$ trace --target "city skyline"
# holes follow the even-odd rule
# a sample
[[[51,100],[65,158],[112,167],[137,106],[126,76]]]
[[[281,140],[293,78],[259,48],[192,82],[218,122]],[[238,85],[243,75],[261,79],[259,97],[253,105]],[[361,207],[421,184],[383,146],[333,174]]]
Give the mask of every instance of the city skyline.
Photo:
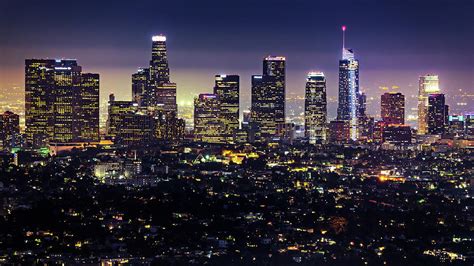
[[[446,23],[428,19],[442,10],[439,6],[443,1],[426,6],[426,12],[415,15],[413,9],[428,2],[422,1],[411,6],[402,1],[396,10],[393,2],[367,7],[367,1],[357,1],[346,3],[347,7],[361,12],[357,15],[344,11],[333,17],[325,16],[316,19],[302,18],[285,26],[284,22],[275,22],[280,28],[280,32],[274,29],[262,31],[257,13],[267,9],[269,13],[289,5],[277,0],[274,4],[254,4],[248,14],[249,22],[241,23],[228,21],[216,27],[216,31],[208,31],[212,19],[206,18],[194,24],[199,30],[191,32],[182,25],[197,16],[187,11],[177,15],[184,21],[178,21],[167,14],[153,21],[134,15],[119,2],[115,8],[122,11],[124,20],[117,23],[125,29],[124,33],[114,34],[118,29],[111,27],[112,32],[99,22],[90,33],[84,33],[86,26],[70,20],[61,20],[61,27],[55,35],[46,32],[41,36],[36,32],[20,35],[13,29],[22,29],[30,19],[27,15],[32,12],[28,6],[18,17],[3,16],[2,27],[6,41],[0,45],[2,51],[0,87],[24,86],[21,62],[26,58],[75,58],[94,72],[101,74],[101,100],[106,101],[108,93],[114,92],[118,99],[129,99],[131,83],[130,77],[140,67],[146,67],[149,48],[148,38],[155,34],[162,33],[168,36],[170,69],[172,67],[171,79],[178,84],[178,103],[192,105],[192,99],[200,93],[213,91],[213,77],[217,74],[238,74],[241,78],[241,112],[250,104],[250,76],[258,71],[260,59],[269,54],[280,54],[287,57],[287,94],[304,95],[306,73],[313,70],[326,72],[328,98],[337,96],[337,60],[341,45],[340,25],[347,25],[346,46],[355,49],[360,62],[361,90],[378,102],[379,87],[396,85],[403,94],[407,95],[407,110],[417,105],[409,100],[417,86],[419,76],[434,72],[440,76],[442,92],[449,93],[459,89],[472,90],[473,81],[469,74],[472,70],[470,47],[473,39],[466,27],[473,20],[466,11],[473,4],[468,1],[461,1],[445,8],[444,13],[457,13]],[[387,16],[399,12],[407,12],[400,25],[379,19],[381,11],[385,11]],[[293,18],[295,12],[303,10],[309,4],[299,0],[282,17]],[[70,24],[76,26],[77,34],[66,38],[58,38],[65,34],[63,27]],[[445,38],[434,38],[434,33],[448,27],[456,27],[456,35],[444,30]],[[204,14],[221,10],[222,8],[210,3],[204,4]],[[235,15],[248,5],[244,1],[228,11]],[[6,1],[4,10],[18,11],[18,4]],[[54,22],[47,18],[37,23],[46,27]],[[320,4],[329,10],[336,10],[334,4]],[[62,4],[55,3],[55,10],[66,10]],[[421,22],[408,25],[417,16],[421,16]],[[369,111],[372,115],[377,113],[377,102]],[[329,105],[329,114],[334,117],[334,109]],[[175,12],[171,3],[162,3]],[[248,27],[248,23],[255,23],[256,28]],[[364,14],[372,14],[360,19],[356,18]],[[36,42],[34,46],[25,46],[32,41]],[[228,27],[229,31],[218,31],[224,27]],[[135,28],[142,22],[145,26]],[[97,19],[93,13],[92,21]],[[295,26],[297,31],[290,31]]]
[[[11,265],[324,265],[474,265],[472,200],[474,193],[474,89],[473,47],[474,0],[349,0],[331,1],[303,0],[219,1],[215,0],[65,1],[0,0],[0,207],[0,264]]]

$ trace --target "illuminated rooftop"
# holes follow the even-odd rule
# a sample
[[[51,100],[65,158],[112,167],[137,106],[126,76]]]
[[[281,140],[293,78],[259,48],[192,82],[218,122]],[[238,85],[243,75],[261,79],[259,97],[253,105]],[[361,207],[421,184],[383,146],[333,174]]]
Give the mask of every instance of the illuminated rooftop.
[[[270,55],[266,57],[265,56],[265,60],[270,61],[284,61],[287,59],[283,56],[270,56]]]
[[[155,42],[165,42],[166,40],[166,36],[162,35],[156,35],[152,37],[152,41]]]

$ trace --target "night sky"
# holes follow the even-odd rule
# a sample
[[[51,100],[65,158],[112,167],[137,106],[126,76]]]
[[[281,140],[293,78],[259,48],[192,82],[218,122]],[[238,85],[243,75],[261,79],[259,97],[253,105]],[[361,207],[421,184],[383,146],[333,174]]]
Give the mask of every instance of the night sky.
[[[427,73],[439,73],[442,91],[448,94],[458,89],[474,91],[474,0],[377,0],[329,1],[301,0],[245,0],[233,1],[195,0],[151,1],[146,0],[128,1],[36,1],[0,0],[0,86],[4,88],[15,85],[24,86],[24,58],[76,58],[85,72],[98,72],[101,76],[101,93],[103,97],[113,90],[121,100],[131,96],[131,74],[140,66],[147,66],[151,56],[151,36],[160,33],[167,35],[172,80],[178,83],[178,104],[191,100],[198,92],[211,92],[214,73],[241,74],[242,103],[248,103],[250,90],[250,75],[261,73],[262,58],[269,54],[287,56],[287,91],[303,95],[306,73],[311,70],[321,70],[328,76],[328,95],[337,96],[338,61],[341,50],[341,25],[347,25],[346,46],[354,49],[361,66],[360,76],[362,89],[370,96],[380,98],[380,86],[400,85],[400,91],[409,95],[416,93],[418,76]],[[368,113],[378,113],[377,109]]]

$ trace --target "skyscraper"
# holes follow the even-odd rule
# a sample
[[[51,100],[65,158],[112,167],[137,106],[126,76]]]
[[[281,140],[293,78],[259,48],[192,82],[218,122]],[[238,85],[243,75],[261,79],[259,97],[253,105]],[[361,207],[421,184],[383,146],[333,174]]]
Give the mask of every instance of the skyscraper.
[[[9,111],[7,111],[0,115],[0,151],[9,149],[18,144],[20,133],[19,119],[19,115]]]
[[[445,132],[445,128],[447,123],[448,114],[447,113],[448,109],[445,103],[445,94],[428,94],[428,111],[427,115],[428,133],[431,134],[442,134]]]
[[[141,72],[137,72],[135,75],[136,79],[141,78],[148,73],[149,76],[147,81],[147,85],[145,88],[143,97],[143,105],[149,107],[168,112],[177,112],[176,93],[177,88],[176,84],[170,82],[170,74],[167,56],[166,36],[160,35],[152,36],[152,58],[150,61],[150,65],[149,69],[145,69],[141,75],[137,75]],[[140,82],[137,80],[136,90],[139,91],[139,86]]]
[[[80,137],[80,141],[99,141],[99,74],[83,73],[81,76],[81,82],[80,101],[79,106],[80,128],[79,132]]]
[[[349,121],[345,120],[334,120],[329,122],[329,141],[333,143],[344,143],[349,141],[350,139],[350,126]]]
[[[164,83],[169,82],[169,69],[167,55],[166,36],[161,35],[157,35],[152,37],[152,58],[150,62],[150,81],[153,83]]]
[[[52,110],[53,94],[55,86],[54,77],[54,72],[55,60],[47,59],[27,59],[25,62],[25,125],[26,141],[34,146],[41,146],[46,144],[53,132]]]
[[[25,64],[25,98],[26,130],[27,142],[35,146],[45,145],[48,141],[63,143],[82,141],[94,141],[99,139],[98,123],[99,93],[99,74],[83,74],[81,66],[77,65],[76,60],[26,59]]]
[[[153,116],[141,110],[136,102],[132,101],[116,101],[114,94],[109,95],[108,109],[107,132],[108,136],[112,137],[115,143],[126,145],[144,144],[149,142],[154,139],[155,131],[155,126]]]
[[[428,98],[429,94],[434,94],[440,92],[439,83],[439,79],[437,75],[426,74],[428,75],[419,77],[419,81],[418,104],[418,134],[428,134]]]
[[[226,142],[230,142],[233,138],[233,131],[239,129],[239,75],[216,75],[215,78],[214,94],[215,94],[219,97],[221,108],[221,120],[223,124],[222,135]]]
[[[115,137],[120,134],[120,129],[123,125],[123,121],[122,117],[127,114],[135,114],[138,110],[138,104],[133,101],[116,101],[114,94],[109,94],[108,108],[107,131],[107,135],[111,137]]]
[[[211,143],[223,143],[222,134],[223,124],[220,118],[221,114],[221,104],[218,95],[214,94],[200,94],[194,101],[194,140],[197,141]]]
[[[355,140],[358,138],[359,98],[359,62],[355,59],[353,50],[345,48],[343,40],[342,58],[339,62],[339,98],[337,114],[337,119],[340,120],[349,121],[350,133],[350,139]],[[342,28],[344,34],[346,28],[344,25]]]
[[[256,75],[252,76],[251,114],[252,122],[259,128],[262,138],[267,140],[276,136],[277,124],[283,124],[285,120],[285,57],[277,56],[267,56],[263,62],[263,75]]]
[[[309,139],[309,143],[313,144],[327,140],[327,110],[326,87],[326,79],[323,72],[310,72],[308,74],[305,91],[305,136]]]
[[[139,68],[137,72],[133,74],[132,75],[132,100],[138,103],[140,106],[144,104],[142,102],[146,92],[149,80],[150,73],[149,72],[149,68]]]
[[[389,124],[404,124],[405,122],[404,116],[405,110],[405,96],[401,93],[390,92],[384,93],[381,97],[381,116],[384,123]]]

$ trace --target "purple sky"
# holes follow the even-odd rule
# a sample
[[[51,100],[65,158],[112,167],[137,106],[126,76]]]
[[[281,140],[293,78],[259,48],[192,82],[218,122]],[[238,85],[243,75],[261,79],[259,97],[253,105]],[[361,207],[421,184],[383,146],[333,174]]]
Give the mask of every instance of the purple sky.
[[[146,66],[151,56],[151,35],[161,33],[167,35],[172,80],[178,83],[178,102],[190,101],[197,93],[211,91],[214,74],[224,73],[241,75],[242,104],[249,102],[250,75],[261,73],[262,58],[269,54],[287,56],[287,91],[303,95],[306,73],[311,70],[321,70],[328,76],[328,95],[337,96],[337,74],[341,48],[341,25],[347,25],[346,46],[354,49],[361,66],[360,76],[362,89],[377,100],[382,92],[378,87],[397,85],[407,96],[416,93],[418,76],[427,73],[439,73],[443,92],[448,94],[458,89],[474,91],[474,19],[472,15],[474,0],[451,0],[392,0],[312,1],[306,0],[216,1],[212,0],[194,1],[175,0],[169,1],[93,1],[86,0],[73,2],[57,1],[23,1],[3,0],[0,4],[0,86],[4,88],[18,85],[23,88],[24,58],[76,58],[85,72],[98,72],[101,76],[101,92],[104,97],[113,90],[121,100],[131,96],[130,75],[140,66]],[[368,112],[378,113],[378,108]]]

